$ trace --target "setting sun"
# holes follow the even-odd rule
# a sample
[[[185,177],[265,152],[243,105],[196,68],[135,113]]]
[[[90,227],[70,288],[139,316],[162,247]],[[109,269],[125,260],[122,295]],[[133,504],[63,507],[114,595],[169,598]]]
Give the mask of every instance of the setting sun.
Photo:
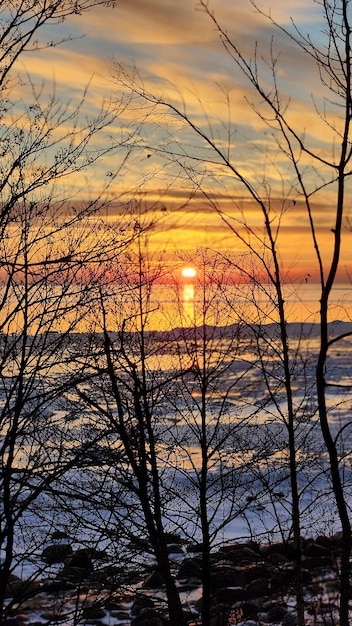
[[[196,271],[194,267],[184,267],[181,272],[183,277],[186,278],[194,278],[196,275]]]

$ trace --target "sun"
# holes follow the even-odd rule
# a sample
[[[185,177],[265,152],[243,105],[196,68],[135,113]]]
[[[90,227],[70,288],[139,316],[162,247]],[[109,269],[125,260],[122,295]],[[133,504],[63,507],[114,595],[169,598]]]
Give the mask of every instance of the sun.
[[[190,266],[187,266],[183,268],[181,272],[183,277],[186,278],[194,278],[196,275],[196,270],[195,268]]]

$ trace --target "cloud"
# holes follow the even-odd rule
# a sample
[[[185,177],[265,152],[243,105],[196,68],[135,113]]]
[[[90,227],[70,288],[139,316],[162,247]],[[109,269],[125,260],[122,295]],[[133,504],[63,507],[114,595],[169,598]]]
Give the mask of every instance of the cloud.
[[[204,30],[207,21],[204,15],[195,9],[196,3],[186,0],[182,0],[176,4],[173,0],[131,0],[119,0],[117,8],[113,10],[107,11],[101,8],[93,10],[94,20],[94,31],[99,30],[100,34],[105,33],[106,37],[116,42],[117,45],[127,41],[134,45],[139,44],[177,44],[188,41],[201,41],[204,37]],[[89,14],[85,14],[85,21],[88,25],[90,21]]]
[[[212,20],[203,12],[196,9],[199,4],[196,0],[120,0],[114,10],[99,6],[81,16],[73,17],[59,27],[58,34],[78,36],[57,48],[52,48],[26,57],[25,66],[38,83],[43,79],[55,85],[60,97],[79,99],[83,89],[92,78],[87,98],[88,110],[92,113],[99,108],[102,99],[114,90],[117,98],[123,93],[122,86],[109,79],[114,58],[124,66],[135,63],[147,89],[183,107],[200,129],[216,138],[218,146],[225,151],[229,145],[233,157],[246,175],[258,185],[267,178],[273,186],[292,183],[292,170],[286,169],[270,128],[266,127],[250,105],[261,106],[261,98],[256,95],[228,52],[224,48]],[[264,90],[269,90],[272,83],[271,52],[277,60],[277,83],[281,91],[283,106],[287,104],[290,120],[321,156],[330,157],[331,130],[317,114],[312,101],[312,92],[321,112],[324,104],[321,84],[313,61],[278,30],[247,1],[211,0],[210,6],[219,21],[248,58],[253,58],[256,44]],[[196,155],[206,154],[189,129],[183,128],[174,118],[158,114],[146,119],[139,130],[139,145],[145,144],[154,150],[152,158],[148,158],[142,148],[129,163],[124,178],[116,180],[116,186],[125,190],[145,187],[155,199],[169,186],[171,202],[182,202],[191,191],[189,181],[180,167],[179,178],[172,178],[177,170],[172,163],[164,163],[157,150],[168,145],[169,149],[190,150]],[[303,33],[309,33],[320,42],[320,4],[303,0],[292,0],[288,9],[286,3],[276,3],[272,10],[273,17],[287,29],[292,29],[291,15]],[[221,203],[226,192],[229,204],[238,192],[238,188],[224,168],[211,175],[209,164],[201,164],[202,173],[217,200]],[[297,205],[294,215],[287,215],[287,232],[290,237],[287,247],[292,251],[302,241],[301,232],[294,238],[302,213]],[[136,102],[134,110],[126,110],[111,131],[118,134],[120,125],[128,130],[141,121],[143,113]],[[328,206],[320,206],[320,223],[330,232],[330,214]],[[198,229],[199,242],[209,242],[212,232],[204,227],[202,232]],[[257,0],[261,9],[269,11],[269,0]],[[216,234],[218,243],[224,242],[224,233],[220,228]],[[193,227],[189,223],[187,240],[191,246]],[[230,141],[227,146],[230,119],[232,124]],[[313,169],[308,169],[309,175],[313,184]],[[229,96],[229,107],[226,99],[227,89]],[[179,187],[182,198],[176,196]],[[328,201],[328,189],[323,199]]]

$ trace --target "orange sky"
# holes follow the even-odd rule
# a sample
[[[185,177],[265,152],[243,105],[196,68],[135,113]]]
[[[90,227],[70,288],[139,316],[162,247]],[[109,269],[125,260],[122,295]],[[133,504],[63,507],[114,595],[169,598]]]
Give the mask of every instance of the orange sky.
[[[116,80],[114,61],[126,67],[136,64],[146,89],[186,111],[197,128],[209,135],[259,193],[272,196],[274,226],[280,210],[284,209],[278,244],[284,269],[300,282],[308,272],[316,280],[317,269],[305,208],[298,194],[294,173],[282,154],[273,135],[251,108],[250,103],[260,106],[260,100],[253,92],[222,45],[213,24],[194,0],[120,0],[116,9],[98,8],[43,33],[48,40],[72,34],[73,40],[62,45],[22,56],[19,71],[28,71],[37,86],[44,80],[48,91],[54,88],[63,100],[78,101],[86,84],[91,81],[84,109],[86,114],[93,115],[100,109],[102,98],[120,101],[129,94]],[[166,249],[169,256],[176,253],[192,255],[192,250],[207,248],[242,254],[241,245],[211,206],[205,196],[210,195],[214,204],[233,219],[238,219],[240,209],[245,209],[246,218],[254,230],[261,229],[262,219],[258,209],[245,197],[243,187],[199,137],[163,109],[146,114],[137,101],[122,110],[109,132],[116,141],[132,136],[133,149],[129,158],[117,176],[110,190],[112,203],[117,206],[135,196],[143,204],[156,203],[157,226],[150,236],[150,245],[160,251]],[[323,157],[332,158],[335,145],[332,131],[316,112],[316,107],[323,110],[324,96],[315,65],[277,31],[273,45],[278,54],[278,82],[290,121],[305,137],[309,145]],[[257,41],[261,53],[268,58],[273,30],[249,1],[212,0],[210,5],[219,20],[245,52],[252,56]],[[319,6],[314,0],[293,0],[288,9],[285,3],[274,6],[273,15],[280,23],[289,28],[291,15],[303,32],[320,42],[322,25]],[[326,264],[330,262],[334,211],[334,190],[325,186],[314,198],[314,212],[318,237]],[[126,154],[126,147],[104,159],[86,179],[82,175],[71,182],[80,194],[88,186],[91,194],[100,190],[108,172],[117,172]],[[352,273],[352,236],[346,222],[340,278],[344,282]],[[310,193],[331,175],[326,171],[314,169],[307,159],[305,174]],[[271,73],[265,62],[261,67],[264,83],[270,85]],[[269,10],[270,2],[261,0],[258,5],[264,10]],[[347,212],[352,202],[348,199],[346,205]],[[20,96],[26,97],[23,85]]]

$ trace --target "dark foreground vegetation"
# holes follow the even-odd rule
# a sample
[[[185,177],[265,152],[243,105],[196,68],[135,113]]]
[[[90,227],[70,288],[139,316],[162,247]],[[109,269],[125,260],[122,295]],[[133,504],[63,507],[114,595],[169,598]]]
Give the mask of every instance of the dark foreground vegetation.
[[[57,536],[43,551],[41,558],[46,564],[57,565],[57,574],[38,584],[13,576],[7,585],[7,597],[13,599],[21,608],[13,611],[14,619],[6,619],[5,624],[27,624],[35,625],[65,622],[95,624],[120,624],[135,626],[169,626],[164,577],[154,563],[125,571],[110,559],[108,552],[82,548],[75,549],[67,536]],[[253,541],[238,543],[230,543],[211,554],[211,573],[210,626],[229,626],[233,624],[282,624],[286,626],[295,626],[297,619],[294,603],[294,547],[292,542],[261,545]],[[338,617],[338,570],[343,545],[341,534],[329,538],[324,536],[303,540],[304,589],[306,609],[306,624],[336,624]],[[200,625],[202,610],[202,584],[203,570],[200,545],[187,545],[176,535],[168,537],[168,548],[178,591],[181,597],[184,616],[187,624]],[[141,560],[149,561],[147,551],[141,554]],[[78,595],[83,599],[77,602]]]
[[[239,159],[231,112],[231,93],[221,89],[230,114],[220,124],[201,102],[203,124],[168,87],[169,98],[149,91],[138,75],[116,61],[111,75],[115,92],[92,116],[86,91],[78,103],[61,101],[55,89],[47,90],[21,69],[21,59],[65,42],[63,25],[70,17],[109,3],[96,0],[4,0],[0,5],[0,441],[1,526],[0,623],[107,623],[109,617],[118,623],[183,626],[201,617],[202,626],[244,622],[350,626],[351,570],[351,401],[350,326],[329,323],[338,317],[331,305],[334,285],[344,274],[343,243],[350,235],[352,83],[351,0],[318,0],[322,26],[316,38],[302,31],[291,19],[283,26],[250,0],[259,18],[264,19],[273,37],[250,57],[239,47],[237,34],[224,29],[206,0],[197,3],[214,26],[234,68],[232,75],[246,81],[249,111],[259,136],[252,141],[264,170],[258,173]],[[162,303],[153,301],[153,288],[168,277],[160,250],[156,261],[148,251],[148,236],[159,228],[160,205],[143,207],[140,187],[128,201],[116,191],[131,158],[136,172],[140,153],[146,150],[162,162],[160,187],[187,189],[190,201],[199,197],[228,233],[226,250],[199,250],[192,257],[198,269],[194,302],[186,308],[179,293],[170,307],[181,322],[171,344],[149,330],[150,319]],[[309,232],[315,261],[312,268],[319,291],[315,306],[317,324],[306,336],[303,325],[290,337],[290,282],[282,254],[293,219]],[[319,128],[314,135],[303,130],[294,85],[281,81],[280,51],[276,51],[275,34],[294,48],[312,77],[312,113]],[[238,545],[224,536],[232,523],[246,526]],[[100,193],[88,189],[99,163],[105,172]],[[322,219],[328,201],[331,224]],[[159,126],[162,139],[147,134]],[[114,220],[105,219],[114,200]],[[154,564],[146,566],[146,547]],[[58,37],[48,41],[47,28]],[[344,319],[350,318],[341,302]],[[300,279],[309,283],[310,272]]]

